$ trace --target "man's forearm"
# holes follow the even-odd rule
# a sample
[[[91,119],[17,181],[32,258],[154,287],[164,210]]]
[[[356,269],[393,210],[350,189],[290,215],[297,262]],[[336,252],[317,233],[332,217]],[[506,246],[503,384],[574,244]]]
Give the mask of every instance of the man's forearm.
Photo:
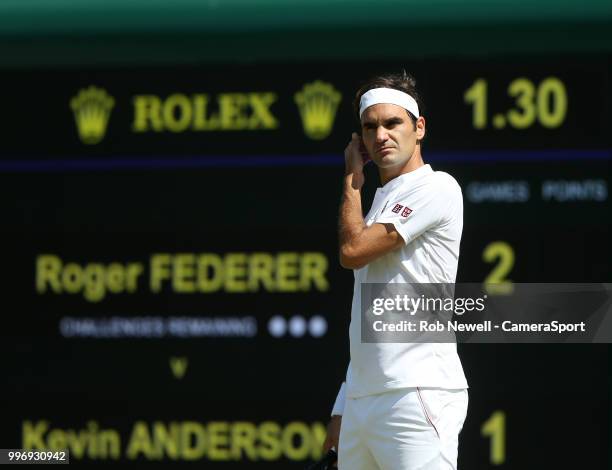
[[[344,177],[343,194],[340,208],[339,227],[339,237],[341,261],[344,256],[350,256],[352,247],[358,237],[365,228],[365,224],[363,219],[361,197],[360,191],[354,183],[353,178],[355,177],[353,173],[349,173]]]

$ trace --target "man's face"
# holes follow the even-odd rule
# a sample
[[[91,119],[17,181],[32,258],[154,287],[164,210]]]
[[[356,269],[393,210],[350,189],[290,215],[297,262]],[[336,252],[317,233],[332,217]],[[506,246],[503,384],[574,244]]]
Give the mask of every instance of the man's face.
[[[418,140],[423,139],[425,132],[425,123],[422,117],[418,119],[415,125],[405,109],[395,104],[376,104],[366,109],[361,117],[362,129],[362,137],[367,150],[371,158],[379,168],[388,168],[405,165],[414,153]]]

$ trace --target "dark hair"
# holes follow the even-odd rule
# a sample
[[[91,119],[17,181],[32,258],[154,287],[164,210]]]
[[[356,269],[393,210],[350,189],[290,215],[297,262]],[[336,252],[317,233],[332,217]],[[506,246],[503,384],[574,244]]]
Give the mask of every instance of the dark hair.
[[[423,103],[419,94],[416,88],[416,80],[404,70],[401,74],[388,74],[376,76],[368,80],[361,86],[357,92],[353,102],[353,106],[357,120],[361,126],[359,113],[360,101],[363,94],[372,89],[377,88],[389,88],[398,90],[407,93],[415,99],[418,105],[420,114],[423,115]],[[407,112],[416,127],[416,116],[407,111]]]

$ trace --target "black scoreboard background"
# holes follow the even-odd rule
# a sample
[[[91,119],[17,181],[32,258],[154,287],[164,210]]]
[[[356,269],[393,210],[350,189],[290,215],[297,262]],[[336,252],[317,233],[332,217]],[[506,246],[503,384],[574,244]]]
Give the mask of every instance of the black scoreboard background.
[[[345,146],[357,125],[350,106],[359,82],[379,72],[407,70],[415,75],[424,99],[427,130],[423,151],[426,162],[453,175],[464,189],[465,217],[458,282],[608,282],[611,278],[610,220],[612,64],[610,56],[550,56],[473,61],[431,60],[379,63],[251,64],[176,68],[5,70],[0,77],[3,112],[0,167],[3,253],[2,280],[3,419],[0,428],[0,448],[70,448],[72,462],[172,462],[212,468],[302,468],[318,457],[328,416],[348,362],[347,338],[353,275],[338,265],[336,229]],[[608,345],[471,344],[458,346],[471,389],[469,412],[461,438],[459,465],[464,468],[608,468],[610,439],[610,370]],[[95,86],[98,107],[76,109],[75,96]],[[367,166],[366,207],[378,183],[376,169]]]

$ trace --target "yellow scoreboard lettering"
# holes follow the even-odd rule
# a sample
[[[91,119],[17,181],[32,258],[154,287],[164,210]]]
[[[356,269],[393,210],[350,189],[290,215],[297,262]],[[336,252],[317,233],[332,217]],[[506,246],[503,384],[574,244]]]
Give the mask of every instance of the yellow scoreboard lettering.
[[[134,426],[126,451],[126,455],[128,459],[135,459],[142,455],[143,456],[150,460],[162,458],[156,453],[154,448],[148,424],[143,421],[137,421]]]
[[[156,448],[161,456],[175,460],[180,457],[180,438],[179,434],[180,428],[178,423],[170,423],[167,425],[162,422],[155,422],[153,425],[153,441],[155,444]]]
[[[490,438],[490,463],[494,465],[502,465],[506,460],[506,416],[505,412],[501,410],[497,410],[490,416],[488,420],[483,423],[481,427],[481,435]]]
[[[229,424],[226,422],[210,422],[208,426],[209,444],[209,449],[208,454],[210,460],[229,460],[230,456],[229,443],[230,442],[229,435]]]
[[[286,427],[282,435],[282,443],[285,455],[292,460],[303,460],[307,458],[310,452],[311,445],[310,438],[310,431],[308,427],[305,423],[297,422],[291,422]]]
[[[257,460],[258,456],[255,445],[255,442],[257,434],[256,428],[252,423],[246,422],[237,422],[232,426],[231,433],[231,439],[230,458],[233,460],[242,460],[243,455],[250,460]]]
[[[163,121],[167,130],[176,133],[185,131],[190,125],[192,121],[192,104],[190,100],[187,96],[180,94],[173,94],[166,99],[163,105]]]
[[[237,130],[246,129],[248,126],[248,118],[245,111],[248,104],[248,96],[244,94],[233,93],[219,95],[219,111],[221,118],[221,128],[225,130]]]
[[[326,291],[330,288],[327,274],[329,263],[325,253],[315,252],[247,253],[243,251],[223,254],[209,253],[157,253],[150,256],[148,287],[153,294],[166,289],[178,294],[193,294],[223,291],[229,293],[244,293],[261,291],[291,293],[295,292]],[[54,254],[40,254],[36,260],[35,286],[38,294],[64,294],[81,295],[89,302],[101,302],[108,294],[135,293],[138,289],[140,279],[145,270],[144,264],[137,262],[86,263],[66,262]]]
[[[229,253],[222,255],[212,253],[190,254],[178,254],[160,253],[152,255],[150,259],[150,290],[156,293],[168,288],[177,293],[204,293],[220,291],[235,293],[257,292],[263,290],[271,292],[326,291],[330,288],[327,278],[328,261],[324,253],[310,252],[303,253],[295,252],[273,253]]]
[[[250,275],[248,279],[248,291],[253,292],[258,291],[261,285],[262,289],[266,291],[272,291],[275,285],[274,280],[272,275],[274,263],[274,257],[268,253],[253,253],[249,258],[249,267],[248,267]]]
[[[40,421],[33,423],[29,421],[25,421],[22,426],[22,445],[23,449],[42,449],[46,448],[46,444],[44,440],[44,434],[48,428],[49,424],[47,421]]]
[[[301,258],[300,269],[300,291],[307,291],[311,290],[313,285],[320,291],[327,291],[329,288],[329,284],[326,276],[325,275],[329,265],[327,257],[322,253],[313,252],[309,253],[304,253]]]
[[[270,110],[271,105],[277,100],[277,94],[269,92],[267,93],[249,93],[249,103],[253,112],[249,121],[249,129],[274,129],[278,128],[278,122]]]
[[[204,293],[217,291],[221,289],[223,284],[223,260],[220,255],[212,254],[202,254],[197,257],[197,273],[196,284],[198,291]]]
[[[204,456],[206,449],[206,434],[204,426],[200,423],[191,421],[187,421],[182,423],[180,431],[181,431],[182,453],[182,458],[186,460],[193,460],[200,459]]]
[[[195,254],[177,254],[175,258],[176,262],[175,266],[176,274],[173,278],[173,287],[176,292],[185,293],[191,293],[195,292],[195,276],[196,272],[195,259]]]
[[[65,293],[72,294],[82,294],[85,299],[90,302],[97,302],[104,299],[108,290],[112,293],[134,293],[138,287],[138,280],[144,270],[142,263],[130,263],[122,264],[115,262],[105,265],[101,263],[87,263],[83,265],[75,263],[64,263],[60,257],[52,254],[38,255],[36,262],[36,291],[40,294],[51,292],[57,294]]]
[[[164,127],[161,110],[162,108],[162,101],[158,96],[152,95],[140,95],[133,98],[134,112],[134,121],[132,126],[133,132],[146,132],[150,130],[157,132],[163,131]]]
[[[86,458],[104,460],[111,459],[115,460],[120,458],[120,435],[115,429],[104,429],[100,430],[99,425],[96,421],[88,421],[85,429],[70,429],[50,428],[48,421],[42,420],[34,423],[27,420],[22,423],[22,448],[29,450],[56,450],[69,449],[71,458],[80,459]]]
[[[187,95],[179,93],[172,94],[164,99],[155,95],[135,95],[132,100],[134,112],[132,127],[133,132],[137,133],[156,132],[164,132],[181,133],[187,131],[230,131],[253,130],[273,130],[278,128],[279,124],[270,107],[277,101],[278,95],[272,92],[252,92],[248,93],[221,93],[215,96],[217,111],[212,111],[210,95],[200,94]]]
[[[276,280],[277,282],[278,290],[285,292],[293,292],[297,291],[298,259],[297,253],[279,253],[277,260]]]
[[[210,113],[208,112],[210,100],[208,95],[204,94],[195,94],[193,97],[193,131],[205,131],[213,129],[217,129],[220,127],[219,122],[219,116],[214,114],[209,116]]]
[[[234,292],[239,293],[248,291],[247,278],[248,273],[247,256],[245,253],[228,253],[225,258],[225,264],[226,290],[229,292]]]
[[[51,428],[48,421],[41,420],[36,422],[24,421],[22,427],[22,448],[29,450],[52,450],[69,449],[71,458],[78,459],[104,460],[124,458],[130,460],[143,459],[151,461],[170,460],[190,461],[204,459],[215,461],[273,461],[283,459],[298,461],[309,459],[318,460],[322,455],[322,446],[326,433],[325,424],[317,422],[311,424],[301,421],[294,421],[284,425],[270,421],[259,423],[247,422],[213,421],[206,423],[191,421],[154,422],[136,421],[127,437],[123,457],[121,453],[120,433],[114,429],[101,429],[97,421],[89,421],[84,429],[73,429]]]
[[[490,122],[497,131],[505,128],[507,124],[512,128],[518,130],[532,129],[536,123],[547,129],[557,129],[565,122],[568,106],[568,95],[564,81],[551,75],[538,84],[526,77],[520,77],[511,81],[506,89],[509,97],[513,98],[514,104],[510,109],[496,109],[494,113],[489,110],[490,106],[488,81],[483,78],[477,78],[464,94],[464,102],[472,106],[472,128],[479,130],[486,129]]]
[[[261,447],[259,449],[259,455],[264,460],[272,461],[277,460],[281,457],[282,449],[280,439],[281,429],[280,425],[274,422],[264,422],[259,427],[259,439],[261,443]]]

